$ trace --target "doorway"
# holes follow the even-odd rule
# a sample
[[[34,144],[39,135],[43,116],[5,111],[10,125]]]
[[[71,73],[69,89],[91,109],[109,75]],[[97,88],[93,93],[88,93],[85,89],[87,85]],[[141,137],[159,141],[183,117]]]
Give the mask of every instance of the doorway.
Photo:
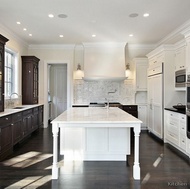
[[[51,120],[54,119],[64,111],[67,109],[67,64],[49,64],[48,66],[49,70],[48,87],[48,99],[49,107],[49,117]]]

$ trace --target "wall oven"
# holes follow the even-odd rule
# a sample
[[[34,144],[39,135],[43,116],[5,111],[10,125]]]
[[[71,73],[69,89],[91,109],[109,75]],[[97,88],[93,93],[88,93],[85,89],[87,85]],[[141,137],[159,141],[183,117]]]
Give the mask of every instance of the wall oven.
[[[183,70],[179,70],[175,72],[175,87],[178,87],[176,88],[181,87],[185,87],[186,79],[186,71],[184,68]]]
[[[187,123],[187,137],[190,138],[190,75],[187,75],[186,91],[187,97],[186,98],[187,100],[186,105],[186,109]]]

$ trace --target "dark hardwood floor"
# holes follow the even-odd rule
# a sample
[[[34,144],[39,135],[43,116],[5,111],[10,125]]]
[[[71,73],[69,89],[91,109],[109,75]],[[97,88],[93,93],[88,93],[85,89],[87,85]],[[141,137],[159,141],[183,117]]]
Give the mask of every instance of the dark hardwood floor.
[[[165,145],[152,138],[148,133],[141,133],[140,140],[140,157],[141,177],[141,181],[136,181],[132,178],[133,156],[129,156],[129,164],[127,167],[125,162],[76,162],[64,163],[61,156],[60,159],[60,176],[58,180],[51,180],[52,150],[52,137],[51,128],[46,129],[40,129],[39,132],[34,133],[31,137],[22,144],[16,147],[12,156],[0,163],[0,189],[34,188],[45,189],[51,188],[54,189],[130,189],[148,189],[179,188],[190,188],[190,165],[188,159],[176,153]]]

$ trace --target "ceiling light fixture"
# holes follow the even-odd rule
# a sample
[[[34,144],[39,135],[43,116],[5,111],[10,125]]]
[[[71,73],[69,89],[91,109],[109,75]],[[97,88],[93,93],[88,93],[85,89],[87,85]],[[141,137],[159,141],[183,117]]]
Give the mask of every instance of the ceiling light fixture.
[[[92,34],[92,37],[96,37],[96,34]]]
[[[28,29],[24,28],[22,29],[25,31]]]
[[[19,25],[22,23],[18,21],[19,22],[15,22]]]
[[[32,34],[29,34],[29,36],[32,36]]]
[[[63,35],[59,35],[60,39],[61,38],[65,37]]]
[[[149,13],[144,13],[143,16],[145,17],[149,17]]]
[[[53,18],[55,16],[52,14],[47,15],[50,17],[48,18]]]
[[[129,37],[133,37],[133,34],[129,34]]]

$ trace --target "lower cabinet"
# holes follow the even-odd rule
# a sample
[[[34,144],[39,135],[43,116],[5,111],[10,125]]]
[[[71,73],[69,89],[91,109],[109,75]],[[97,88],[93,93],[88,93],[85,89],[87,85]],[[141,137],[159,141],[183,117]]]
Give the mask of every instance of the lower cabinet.
[[[6,116],[0,119],[0,157],[5,158],[6,156],[11,154],[12,150],[12,137],[11,132],[12,134],[11,116]]]
[[[23,137],[24,137],[31,133],[33,129],[32,126],[33,128],[32,123],[32,109],[28,110],[27,110],[23,112],[23,124],[22,128],[23,132]]]
[[[139,118],[142,122],[141,130],[142,128],[142,130],[146,130],[147,128],[147,105],[138,105],[138,120]]]
[[[13,144],[14,145],[20,141],[23,137],[22,125],[23,125],[22,117],[22,113],[20,111],[19,113],[13,114],[12,117],[12,125],[11,123],[12,127],[12,130]]]
[[[165,137],[165,142],[166,142],[172,145],[178,149],[179,150],[186,154],[188,154],[188,140],[186,134],[186,115],[184,114],[174,112],[166,110],[164,112],[164,117]]]
[[[128,113],[132,115],[137,118],[138,118],[138,106],[136,105],[122,105],[122,109]]]
[[[6,158],[7,156],[11,154],[13,150],[13,146],[18,143],[26,137],[30,135],[33,131],[37,130],[42,124],[43,126],[43,106],[39,106],[37,107],[21,111],[20,112],[11,114],[7,116],[0,117],[0,161]]]

